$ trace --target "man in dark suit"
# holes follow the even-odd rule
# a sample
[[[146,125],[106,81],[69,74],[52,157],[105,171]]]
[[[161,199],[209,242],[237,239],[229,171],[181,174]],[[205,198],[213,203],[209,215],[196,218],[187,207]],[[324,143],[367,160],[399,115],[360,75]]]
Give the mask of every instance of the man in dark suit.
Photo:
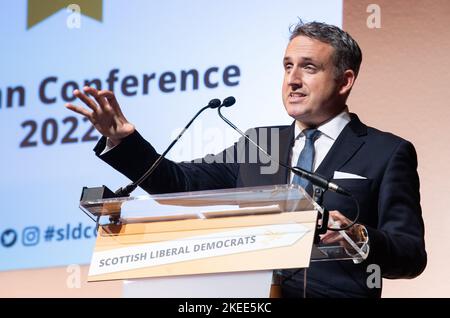
[[[307,272],[307,288],[304,292],[303,272],[281,271],[285,278],[282,285],[283,295],[287,297],[348,297],[381,297],[381,288],[372,288],[367,283],[369,264],[378,265],[384,278],[413,278],[420,274],[426,266],[426,256],[424,240],[424,228],[421,212],[416,153],[411,143],[397,136],[368,127],[354,114],[349,113],[346,102],[358,73],[362,57],[358,44],[345,32],[334,26],[315,22],[306,24],[299,23],[293,31],[283,61],[285,72],[282,93],[286,112],[296,120],[289,126],[255,128],[251,134],[280,162],[314,171],[349,190],[359,202],[361,211],[358,223],[345,231],[364,252],[365,260],[357,265],[352,261],[312,263]],[[249,161],[248,154],[254,152],[253,146],[242,138],[233,146],[214,156],[208,156],[199,161],[176,163],[166,159],[142,186],[149,194],[289,183],[298,183],[311,192],[311,184],[289,173],[287,169],[277,166],[272,173],[264,173],[262,168],[272,164],[260,158],[254,162]],[[74,92],[92,111],[70,104],[68,108],[87,117],[103,136],[95,148],[95,152],[102,159],[132,180],[138,179],[158,157],[156,150],[146,141],[124,117],[112,92],[86,87],[83,92]],[[342,226],[349,224],[356,214],[354,203],[346,197],[328,192],[324,194],[323,203],[331,212],[332,219]],[[321,237],[323,243],[342,242],[342,236],[330,231]]]

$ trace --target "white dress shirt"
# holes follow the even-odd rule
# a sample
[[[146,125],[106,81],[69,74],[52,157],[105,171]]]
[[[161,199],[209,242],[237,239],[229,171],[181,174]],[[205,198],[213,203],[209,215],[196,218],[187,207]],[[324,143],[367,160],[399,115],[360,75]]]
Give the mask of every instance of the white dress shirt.
[[[347,107],[345,110],[330,120],[317,127],[317,128],[321,133],[314,143],[315,154],[313,161],[313,172],[317,169],[333,145],[339,135],[351,119]],[[291,166],[296,166],[297,164],[298,158],[305,144],[305,136],[297,122],[295,128],[295,142],[291,152]],[[290,175],[290,183],[292,183],[294,175],[292,172]]]
[[[106,144],[104,150],[102,151],[100,155],[102,155],[106,153],[112,149],[116,146],[118,146],[112,144],[110,139],[108,137],[106,140]]]

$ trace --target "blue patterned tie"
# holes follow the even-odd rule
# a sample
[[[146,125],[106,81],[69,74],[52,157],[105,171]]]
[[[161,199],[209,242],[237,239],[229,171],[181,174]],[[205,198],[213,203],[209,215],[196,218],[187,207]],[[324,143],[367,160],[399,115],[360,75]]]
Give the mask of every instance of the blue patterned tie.
[[[313,167],[314,153],[315,155],[314,143],[316,139],[320,136],[321,132],[316,129],[307,129],[303,131],[305,138],[305,144],[299,156],[297,163],[297,167],[301,168],[308,171],[312,171]],[[305,190],[310,182],[305,179],[298,177],[300,176],[295,175],[292,182],[293,184],[297,184],[302,186]]]

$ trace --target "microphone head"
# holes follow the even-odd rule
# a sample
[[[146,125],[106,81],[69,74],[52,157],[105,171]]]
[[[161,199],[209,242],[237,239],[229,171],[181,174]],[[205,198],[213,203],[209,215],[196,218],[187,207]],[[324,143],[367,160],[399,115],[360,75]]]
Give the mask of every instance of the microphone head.
[[[210,100],[208,104],[209,108],[210,108],[214,109],[219,107],[221,105],[221,101],[218,99],[214,99]]]
[[[222,104],[223,106],[228,107],[229,107],[235,104],[236,100],[233,96],[228,96],[230,97],[225,98]]]

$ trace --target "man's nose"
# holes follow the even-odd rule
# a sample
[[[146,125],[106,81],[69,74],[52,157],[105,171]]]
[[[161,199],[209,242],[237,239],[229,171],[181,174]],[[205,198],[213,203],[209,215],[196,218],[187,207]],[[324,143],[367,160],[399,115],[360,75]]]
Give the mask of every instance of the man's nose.
[[[288,79],[288,85],[290,86],[301,87],[302,85],[302,79],[301,72],[298,70],[294,68],[293,68],[290,73]]]

